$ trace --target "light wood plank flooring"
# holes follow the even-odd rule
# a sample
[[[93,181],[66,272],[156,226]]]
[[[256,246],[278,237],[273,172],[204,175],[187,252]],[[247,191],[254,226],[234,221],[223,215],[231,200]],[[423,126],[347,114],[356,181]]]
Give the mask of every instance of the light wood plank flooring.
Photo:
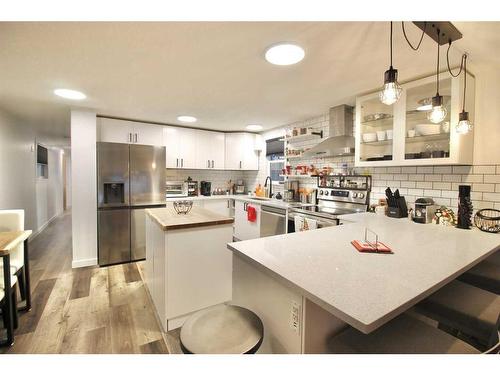
[[[7,348],[0,348],[0,353],[169,353],[168,348],[155,317],[154,311],[142,280],[142,262],[100,268],[95,267],[72,269],[71,230],[71,215],[69,211],[55,220],[39,235],[30,244],[32,288],[32,311],[21,313],[14,346]],[[178,332],[166,338],[172,353],[179,353],[178,340]]]

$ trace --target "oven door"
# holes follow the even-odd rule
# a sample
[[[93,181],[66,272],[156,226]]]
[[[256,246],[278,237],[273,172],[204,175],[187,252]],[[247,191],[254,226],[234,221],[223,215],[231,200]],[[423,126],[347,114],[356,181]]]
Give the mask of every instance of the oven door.
[[[297,231],[295,227],[296,220],[295,219],[296,217],[304,219],[305,218],[314,221],[316,224],[316,229],[333,226],[339,225],[339,219],[328,219],[321,217],[294,212],[289,212],[288,218],[287,233],[293,233]]]

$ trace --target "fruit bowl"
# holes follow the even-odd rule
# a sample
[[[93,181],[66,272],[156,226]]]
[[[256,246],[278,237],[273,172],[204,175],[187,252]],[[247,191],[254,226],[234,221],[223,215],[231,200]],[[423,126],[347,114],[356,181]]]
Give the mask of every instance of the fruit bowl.
[[[186,214],[191,210],[193,205],[193,201],[185,200],[181,200],[183,201],[174,201],[173,204],[174,209],[177,213],[178,214]]]

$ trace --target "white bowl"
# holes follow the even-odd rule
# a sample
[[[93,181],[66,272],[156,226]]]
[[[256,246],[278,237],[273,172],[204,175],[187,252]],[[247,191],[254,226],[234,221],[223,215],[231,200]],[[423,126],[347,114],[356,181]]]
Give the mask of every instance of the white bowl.
[[[393,130],[391,129],[387,130],[386,131],[386,136],[388,140],[392,140],[393,138]]]
[[[440,124],[418,124],[415,126],[415,130],[417,134],[418,135],[422,136],[440,134]]]
[[[377,140],[377,136],[376,133],[365,133],[362,135],[363,141],[364,142],[373,142]]]
[[[378,141],[384,141],[386,139],[386,135],[385,131],[377,131],[376,133]]]

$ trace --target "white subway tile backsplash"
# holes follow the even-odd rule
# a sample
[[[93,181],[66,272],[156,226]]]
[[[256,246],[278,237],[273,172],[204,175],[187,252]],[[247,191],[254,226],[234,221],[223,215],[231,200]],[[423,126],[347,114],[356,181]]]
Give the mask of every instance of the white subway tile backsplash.
[[[425,181],[442,181],[442,175],[436,174],[426,174],[425,177]]]
[[[434,188],[432,189],[446,190],[450,190],[451,188],[451,183],[449,182],[433,182],[432,187]]]
[[[422,174],[412,174],[410,175],[409,176],[409,180],[412,181],[424,181],[424,175]]]
[[[408,194],[419,196],[422,196],[423,194],[423,189],[408,189]]]
[[[452,167],[450,166],[435,166],[434,168],[434,172],[432,173],[441,174],[448,174],[452,173]]]
[[[417,172],[417,168],[415,167],[402,167],[401,170],[402,173],[413,173],[413,174]]]
[[[449,175],[445,174],[444,176],[443,174],[443,181],[446,182],[461,182],[462,175],[455,174],[451,174]]]
[[[400,181],[404,181],[408,180],[408,175],[406,174],[394,174],[393,177],[394,180]]]
[[[387,167],[387,173],[401,173],[401,167]]]
[[[416,186],[416,182],[414,181],[401,181],[401,187],[408,188],[415,188]],[[499,186],[500,188],[500,185]]]
[[[487,183],[495,183],[500,184],[500,175],[484,175],[484,182]]]
[[[487,166],[474,166],[474,168],[473,169],[475,174],[495,174],[496,168],[494,165],[491,165]]]
[[[458,196],[458,190],[443,190],[441,193],[443,198],[457,198]]]
[[[462,182],[475,183],[479,183],[483,182],[483,175],[473,174],[469,174],[471,175],[463,175],[462,178]]]
[[[432,189],[432,182],[429,182],[419,181],[417,182],[416,183],[416,188],[431,189]]]
[[[426,197],[430,197],[434,198],[437,197],[441,197],[441,190],[430,190],[426,189],[425,191],[424,189],[424,196]]]
[[[495,190],[495,185],[493,184],[483,184],[475,183],[472,185],[472,189],[473,191],[484,192],[494,192]]]
[[[500,184],[496,184],[495,192],[500,193]]]
[[[417,173],[421,174],[432,173],[433,173],[433,169],[434,170],[432,166],[423,166],[421,167],[417,167]]]
[[[451,200],[447,198],[435,198],[434,200],[435,204],[443,206],[445,206],[449,207],[451,203]]]
[[[453,166],[453,173],[456,174],[467,174],[471,172],[472,168],[472,166]]]
[[[485,193],[487,192],[483,193],[483,199],[486,201],[500,202],[500,193]]]

